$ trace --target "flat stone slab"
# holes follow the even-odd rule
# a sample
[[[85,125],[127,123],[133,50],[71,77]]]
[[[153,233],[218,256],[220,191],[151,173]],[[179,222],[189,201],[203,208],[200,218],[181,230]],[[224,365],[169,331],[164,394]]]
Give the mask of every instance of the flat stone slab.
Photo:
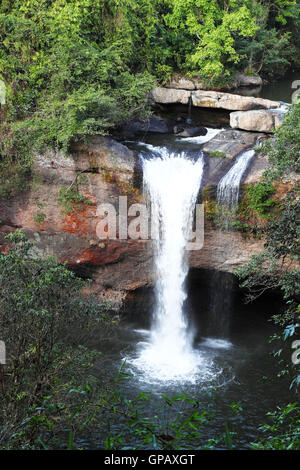
[[[264,109],[279,108],[281,103],[261,98],[257,98],[250,96],[243,96],[235,94],[212,91],[196,90],[198,91],[192,92],[192,100],[194,106],[205,107],[219,108],[227,110],[239,110]]]
[[[280,107],[280,102],[265,99],[222,92],[201,90],[192,90],[169,88],[157,87],[152,90],[151,95],[155,103],[164,104],[188,104],[190,99],[192,99],[193,106],[200,107],[220,109],[223,109],[231,111],[246,111],[256,109],[275,109]]]
[[[188,104],[191,94],[191,92],[187,90],[170,88],[163,88],[157,87],[152,90],[151,94],[153,99],[155,103],[164,104]]]

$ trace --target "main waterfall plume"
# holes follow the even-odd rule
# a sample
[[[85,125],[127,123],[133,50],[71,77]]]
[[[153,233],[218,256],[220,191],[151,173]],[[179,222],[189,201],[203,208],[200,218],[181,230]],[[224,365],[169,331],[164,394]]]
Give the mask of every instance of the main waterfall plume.
[[[190,160],[184,152],[179,154],[171,153],[166,149],[157,147],[155,158],[143,159],[144,177],[144,186],[151,202],[151,212],[152,232],[155,236],[155,265],[157,278],[156,287],[156,307],[153,313],[153,319],[149,343],[143,343],[137,363],[152,376],[162,380],[187,377],[198,367],[200,359],[199,354],[194,352],[192,345],[193,337],[187,323],[183,308],[186,295],[184,283],[188,270],[188,265],[186,245],[192,227],[194,208],[202,177],[204,165],[202,155],[195,161]]]

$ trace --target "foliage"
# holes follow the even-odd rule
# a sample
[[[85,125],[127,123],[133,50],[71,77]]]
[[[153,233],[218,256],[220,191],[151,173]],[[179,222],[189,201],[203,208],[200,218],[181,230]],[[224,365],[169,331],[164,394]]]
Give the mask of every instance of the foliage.
[[[131,377],[122,366],[113,384],[104,376],[92,375],[93,364],[99,360],[99,353],[88,349],[81,344],[96,328],[97,334],[111,334],[111,328],[105,314],[107,306],[92,299],[88,300],[78,294],[84,283],[64,267],[56,264],[52,258],[41,259],[36,252],[34,245],[27,240],[22,232],[17,230],[6,238],[11,245],[8,253],[0,255],[0,317],[1,339],[5,341],[7,350],[7,365],[1,365],[0,396],[0,449],[31,449],[80,448],[80,437],[91,430],[96,434],[100,448],[113,449],[175,449],[199,447],[204,440],[202,431],[214,414],[210,404],[203,409],[198,401],[183,394],[172,398],[163,395],[159,401],[157,414],[149,413],[151,401],[155,399],[149,392],[140,393],[137,397],[128,398],[121,384]],[[226,426],[225,433],[207,444],[207,448],[232,446],[232,434]],[[166,416],[162,423],[160,415]]]
[[[48,440],[62,430],[79,405],[82,397],[92,392],[94,381],[88,373],[93,361],[100,355],[96,352],[91,351],[80,345],[91,329],[100,326],[106,331],[105,304],[81,297],[79,292],[84,283],[63,266],[57,264],[52,258],[42,259],[36,254],[34,245],[27,240],[22,232],[17,231],[7,236],[7,240],[11,244],[9,252],[0,254],[0,323],[1,339],[6,343],[7,357],[7,364],[1,367],[0,393],[1,397],[0,414],[0,447],[11,448],[30,448],[41,447],[42,435],[48,435]]]
[[[279,356],[282,350],[290,347],[290,340],[298,337],[299,313],[300,274],[299,268],[300,250],[299,246],[300,230],[299,226],[300,208],[299,190],[296,188],[288,193],[279,213],[260,230],[265,236],[265,248],[263,252],[252,257],[249,263],[236,272],[241,282],[241,287],[247,289],[247,298],[251,301],[269,290],[276,290],[281,292],[282,297],[286,302],[286,311],[278,313],[273,317],[275,322],[281,327],[281,332],[275,336],[283,346],[275,354]],[[270,141],[263,145],[262,150],[263,154],[268,154],[271,167],[265,174],[259,190],[253,201],[260,209],[268,190],[275,178],[278,180],[291,171],[299,172],[299,114],[300,108],[298,104],[294,104],[286,116],[282,125],[275,133],[274,144]],[[289,374],[291,378],[291,387],[297,387],[300,382],[299,364],[288,363],[280,372],[278,376]]]
[[[213,151],[215,152],[211,152],[210,155],[214,157],[226,158],[226,153],[221,151]]]
[[[275,139],[267,140],[263,145],[261,151],[262,155],[267,155],[271,164],[271,168],[265,175],[266,180],[271,181],[289,172],[300,172],[300,103],[294,103],[285,116],[282,125],[276,130]]]
[[[281,259],[285,260],[288,257],[299,262],[300,256],[299,238],[300,232],[299,222],[300,214],[300,201],[298,196],[298,192],[296,189],[287,194],[282,211],[279,218],[270,221],[266,229],[265,229],[267,237],[266,242],[266,246],[272,249],[277,259]]]
[[[34,220],[36,225],[41,225],[45,219],[46,218],[46,214],[40,211],[37,211],[34,216]]]
[[[142,392],[136,397],[132,399],[125,398],[121,390],[116,387],[104,402],[110,411],[109,427],[106,439],[106,450],[119,449],[119,450],[138,449],[158,449],[162,450],[167,449],[191,449],[199,447],[199,438],[201,434],[201,428],[206,425],[209,419],[207,410],[199,411],[199,403],[186,395],[180,395],[171,398],[163,395],[158,403],[155,415],[150,416],[148,412],[150,405],[154,398],[150,392]],[[120,430],[118,432],[114,432],[117,423]],[[161,416],[168,416],[168,419],[162,421]]]
[[[272,184],[268,184],[264,182],[260,182],[256,184],[249,184],[246,191],[246,197],[249,201],[249,206],[252,210],[265,217],[269,215],[270,209],[276,205],[276,200],[269,198],[276,192],[275,188]]]
[[[80,194],[78,188],[75,188],[69,187],[67,188],[59,188],[59,192],[58,201],[62,207],[64,211],[64,212],[68,214],[72,212],[75,206],[77,206],[81,211],[82,207],[82,204],[88,205],[92,205],[93,203],[83,195]]]
[[[246,6],[230,0],[224,9],[219,2],[208,2],[205,0],[191,0],[187,1],[179,0],[173,0],[171,12],[166,17],[166,24],[170,27],[180,31],[184,28],[194,39],[195,46],[192,51],[188,51],[185,58],[186,62],[185,68],[191,73],[198,73],[203,77],[212,80],[219,77],[229,75],[227,68],[229,63],[237,63],[240,57],[234,46],[235,41],[234,34],[246,37],[251,37],[255,32],[255,24],[250,10]]]
[[[267,414],[270,424],[263,424],[260,428],[266,436],[258,442],[250,444],[250,448],[257,450],[300,450],[300,409],[297,403],[292,403],[282,407],[278,407],[277,411],[270,412]]]
[[[176,72],[197,76],[208,85],[225,85],[238,68],[245,68],[247,73],[255,69],[257,62],[263,62],[266,73],[280,68],[285,69],[295,55],[293,45],[299,39],[295,31],[300,3],[294,1],[276,0],[272,2],[264,0],[230,0],[225,2],[202,0],[102,0],[98,2],[91,0],[26,0],[3,0],[0,7],[0,78],[6,85],[6,103],[1,111],[0,181],[2,194],[6,196],[28,187],[33,153],[49,147],[67,150],[74,140],[84,139],[91,134],[106,134],[131,118],[149,114],[148,93],[158,79],[163,84]]]
[[[258,2],[250,0],[245,2],[255,18],[256,30],[255,34],[250,41],[243,38],[237,38],[237,42],[236,46],[242,56],[241,65],[245,66],[245,72],[252,74],[261,73],[265,76],[270,77],[278,75],[282,75],[294,60],[295,56],[297,39],[295,34],[293,34],[293,29],[296,25],[299,14],[300,3],[295,1],[276,1],[271,2],[263,1]]]

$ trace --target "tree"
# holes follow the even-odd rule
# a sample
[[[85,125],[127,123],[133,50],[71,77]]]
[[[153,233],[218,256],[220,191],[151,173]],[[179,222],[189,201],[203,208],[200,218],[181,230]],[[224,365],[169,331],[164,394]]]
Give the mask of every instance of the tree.
[[[284,340],[297,339],[300,324],[299,317],[300,272],[299,268],[300,252],[299,242],[300,234],[300,207],[299,190],[296,186],[287,196],[282,206],[279,216],[269,221],[261,231],[266,237],[265,250],[260,254],[252,256],[251,261],[237,272],[241,282],[241,287],[247,289],[247,297],[250,302],[268,290],[280,290],[286,303],[286,312],[274,314],[274,319],[282,328],[278,338]],[[265,143],[262,148],[262,153],[269,156],[271,167],[264,175],[264,179],[267,185],[275,179],[279,180],[292,171],[299,173],[300,169],[299,164],[299,135],[300,130],[299,119],[300,105],[296,104],[291,107],[280,128],[276,130],[274,138]],[[283,373],[291,374],[291,385],[297,387],[300,383],[300,376],[299,365],[289,362]]]
[[[0,365],[0,447],[13,448],[33,448],[40,445],[41,433],[49,433],[49,438],[66,426],[75,411],[78,419],[85,411],[81,402],[92,388],[95,382],[88,373],[94,360],[99,359],[99,353],[87,349],[81,345],[91,328],[95,329],[100,325],[102,335],[110,329],[110,322],[106,314],[108,306],[93,299],[85,299],[79,292],[84,283],[64,266],[58,264],[51,257],[44,259],[36,254],[34,245],[28,241],[23,233],[17,230],[6,237],[10,247],[9,252],[0,254],[0,322],[1,340],[5,342],[7,354],[7,365]]]
[[[250,37],[254,35],[256,29],[255,22],[248,7],[243,5],[239,5],[236,1],[229,1],[225,4],[217,2],[209,2],[205,0],[172,0],[172,11],[165,18],[166,24],[171,28],[182,30],[187,29],[194,42],[193,50],[191,54],[187,54],[185,58],[185,70],[192,74],[198,74],[202,77],[210,80],[215,79],[229,75],[228,67],[230,63],[239,63],[240,57],[234,46],[235,42],[235,35],[239,35],[245,37]]]
[[[300,3],[295,1],[275,0],[271,1],[267,0],[247,0],[246,4],[255,19],[256,31],[250,41],[242,37],[237,37],[235,46],[242,58],[241,64],[247,73],[260,73],[267,77],[278,76],[283,74],[291,64],[295,57],[296,50],[295,46],[297,34],[294,34],[293,27],[299,16],[300,8]]]

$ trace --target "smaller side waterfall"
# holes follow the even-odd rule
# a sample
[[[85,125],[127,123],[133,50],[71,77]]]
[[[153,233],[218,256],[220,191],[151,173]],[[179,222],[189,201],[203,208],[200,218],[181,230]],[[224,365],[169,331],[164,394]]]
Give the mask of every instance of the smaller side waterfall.
[[[192,106],[193,104],[192,97],[191,94],[188,102],[188,116],[186,120],[187,125],[192,123],[192,117],[191,119],[192,113]]]
[[[255,153],[254,149],[250,149],[242,153],[231,168],[223,177],[220,181],[217,188],[217,198],[218,206],[226,206],[230,210],[234,210],[238,203],[240,182],[241,182],[242,177]]]
[[[223,230],[228,230],[231,221],[235,219],[235,210],[238,204],[240,183],[245,172],[255,152],[251,149],[242,153],[237,159],[234,164],[230,169],[223,177],[220,181],[217,188],[217,202],[219,209],[218,221]],[[224,273],[216,271],[213,276],[212,280],[210,306],[211,314],[209,329],[209,334],[215,337],[226,339],[230,336],[230,321],[233,299],[232,291],[233,285],[233,280]],[[228,249],[232,251],[234,241],[229,239]],[[220,230],[217,236],[217,243],[224,236]],[[218,286],[216,290],[215,286]]]

